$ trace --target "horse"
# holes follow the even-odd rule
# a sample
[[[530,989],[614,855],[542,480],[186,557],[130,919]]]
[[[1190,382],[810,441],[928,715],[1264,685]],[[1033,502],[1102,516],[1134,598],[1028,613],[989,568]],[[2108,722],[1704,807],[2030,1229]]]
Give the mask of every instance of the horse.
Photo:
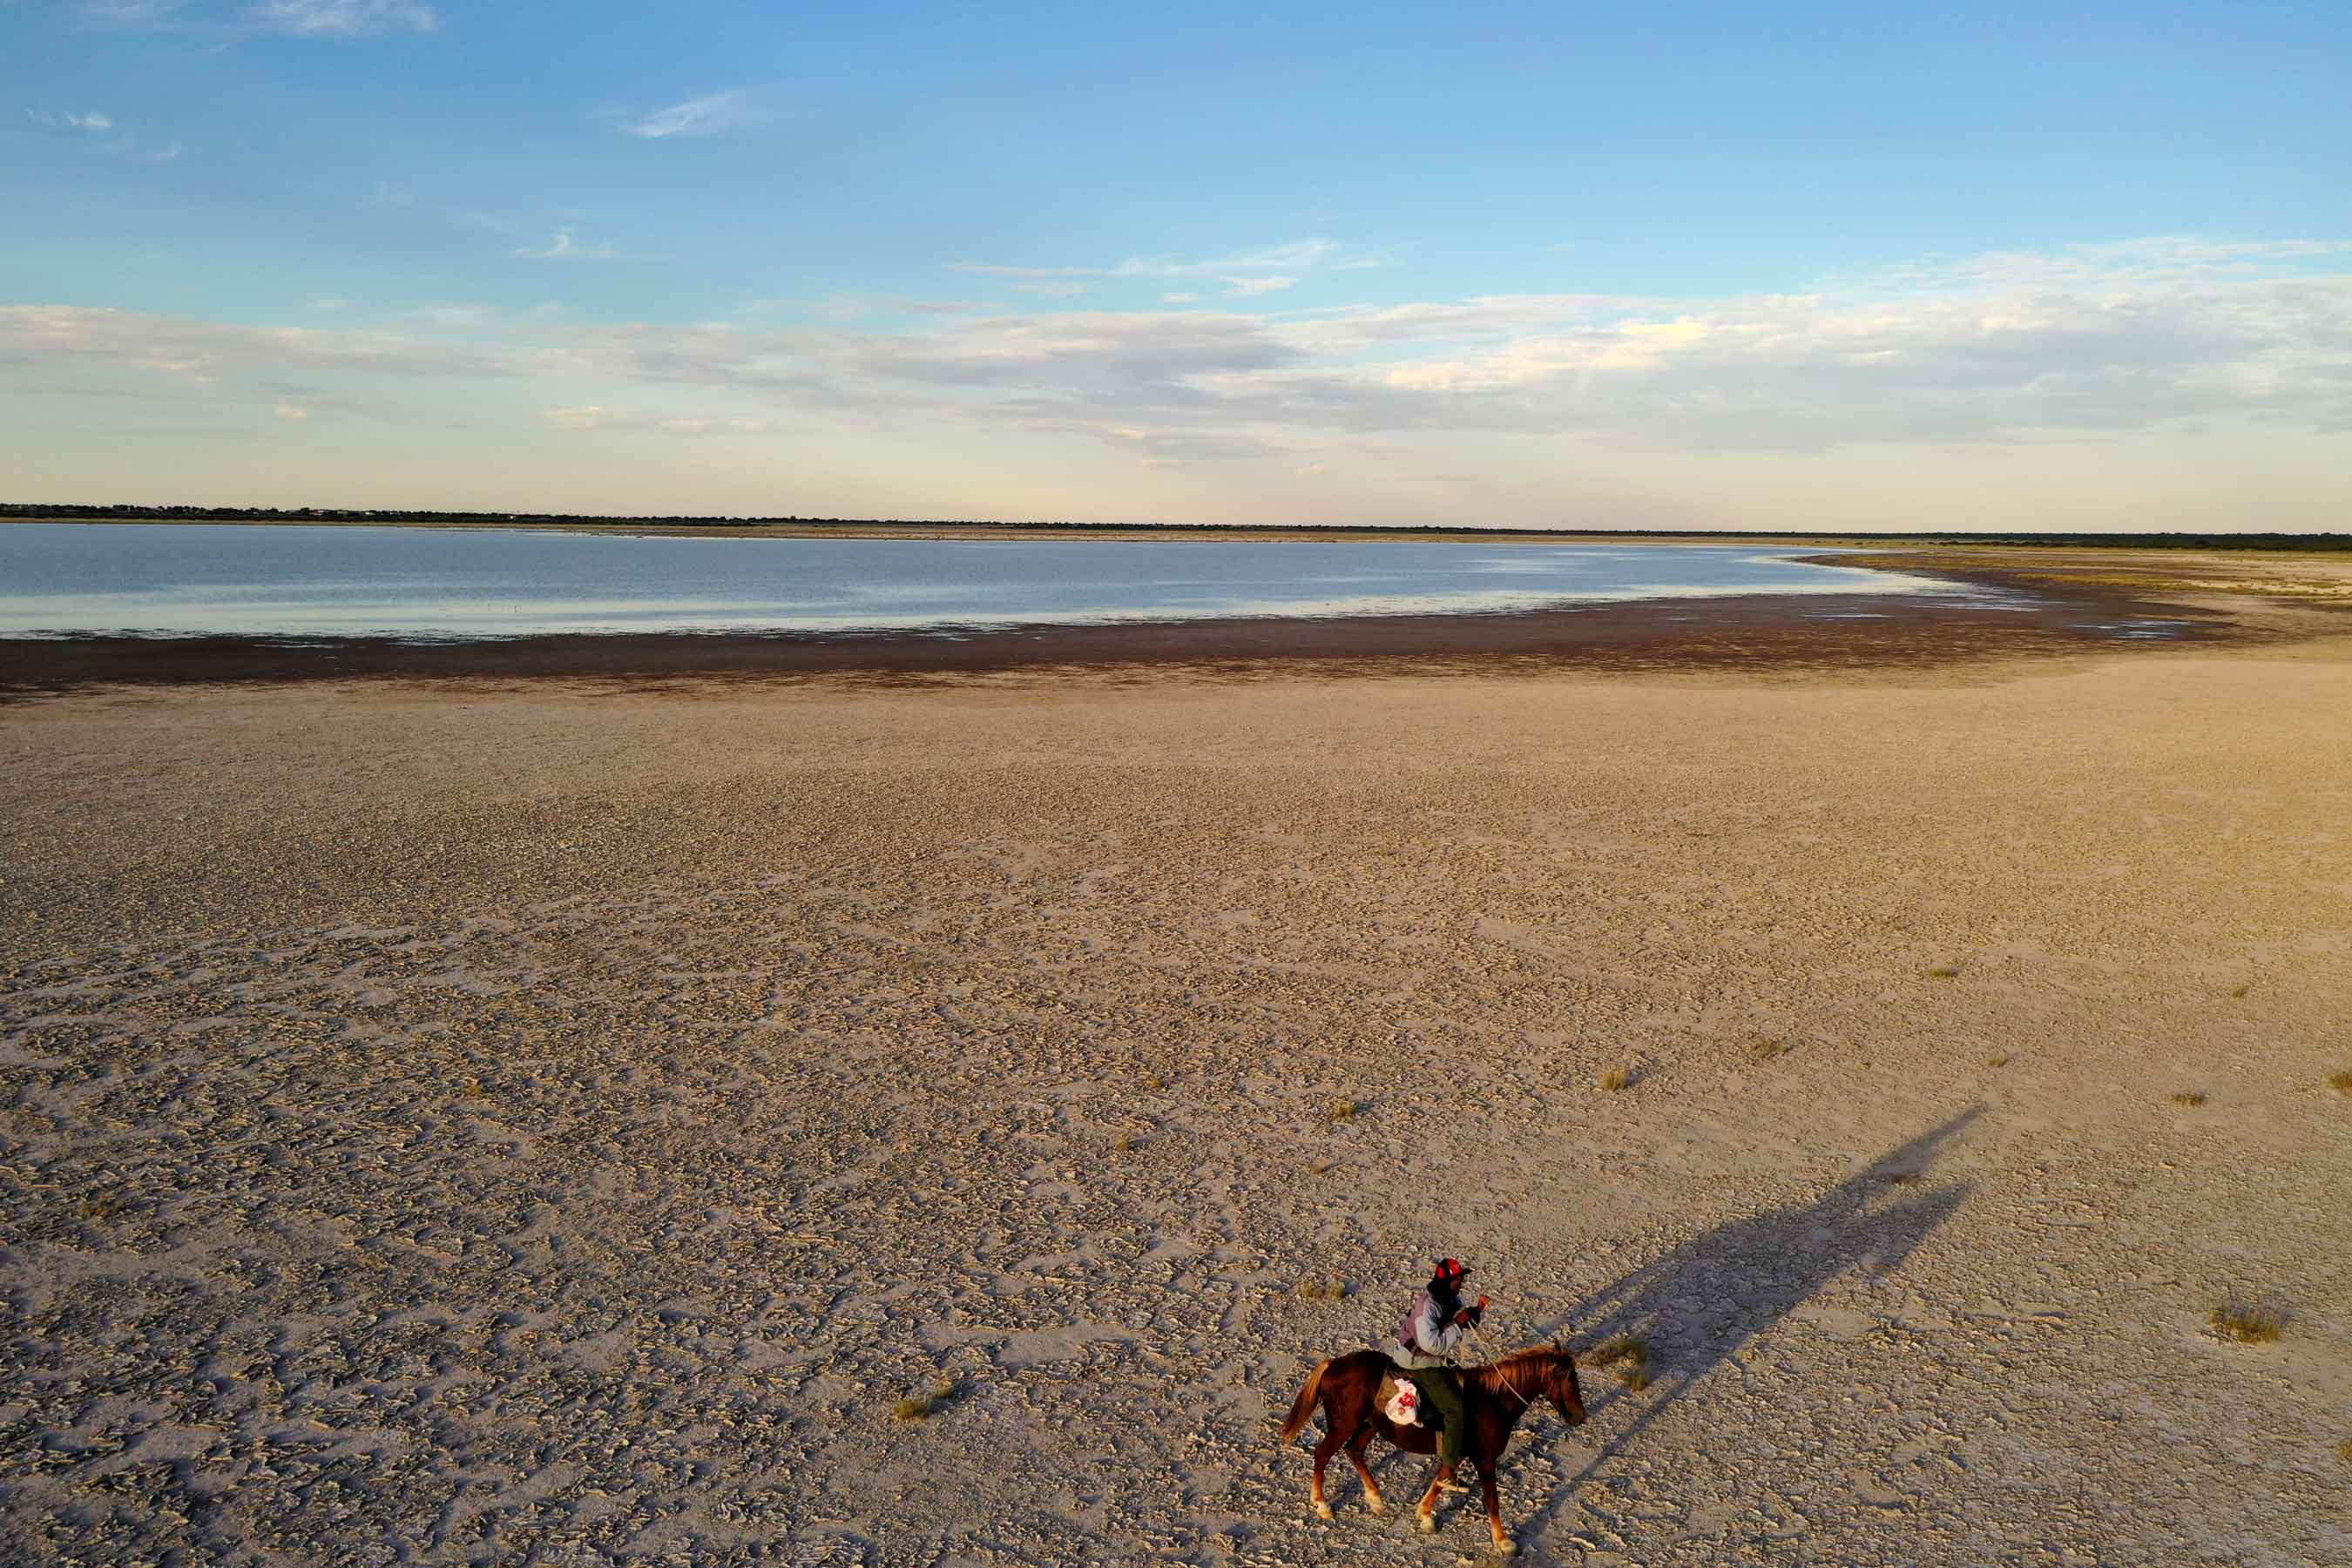
[[[1376,1349],[1326,1359],[1317,1365],[1278,1429],[1279,1441],[1286,1446],[1296,1440],[1319,1402],[1327,1430],[1314,1448],[1313,1506],[1320,1519],[1334,1517],[1325,1495],[1325,1469],[1331,1454],[1344,1448],[1363,1483],[1368,1506],[1375,1514],[1383,1510],[1383,1500],[1364,1456],[1374,1435],[1408,1452],[1434,1454],[1437,1434],[1424,1426],[1398,1426],[1379,1407],[1378,1394],[1383,1376],[1398,1371],[1387,1354]],[[1573,1357],[1565,1348],[1544,1346],[1517,1351],[1493,1363],[1458,1371],[1469,1420],[1463,1452],[1477,1469],[1496,1553],[1507,1555],[1517,1549],[1501,1521],[1495,1468],[1517,1422],[1537,1401],[1549,1399],[1568,1426],[1580,1426],[1587,1419]],[[1417,1522],[1424,1532],[1435,1530],[1435,1507],[1444,1477],[1435,1472],[1417,1508]]]

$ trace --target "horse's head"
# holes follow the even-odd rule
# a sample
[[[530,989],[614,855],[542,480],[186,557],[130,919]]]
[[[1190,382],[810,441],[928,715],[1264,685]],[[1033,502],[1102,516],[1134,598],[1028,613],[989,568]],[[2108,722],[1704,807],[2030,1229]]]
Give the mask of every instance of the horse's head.
[[[1588,1417],[1581,1397],[1580,1384],[1572,1354],[1563,1346],[1554,1348],[1556,1359],[1546,1382],[1545,1392],[1566,1424],[1572,1426],[1583,1425]]]

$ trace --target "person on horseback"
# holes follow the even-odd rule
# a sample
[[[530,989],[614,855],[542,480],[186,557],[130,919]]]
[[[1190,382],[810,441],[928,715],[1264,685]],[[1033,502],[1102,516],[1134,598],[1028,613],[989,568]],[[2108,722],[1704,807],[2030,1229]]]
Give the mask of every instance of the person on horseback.
[[[1459,1293],[1468,1270],[1451,1257],[1438,1261],[1431,1279],[1400,1326],[1397,1345],[1389,1352],[1391,1361],[1412,1379],[1423,1402],[1440,1415],[1438,1463],[1441,1476],[1448,1486],[1455,1484],[1454,1469],[1463,1451],[1467,1420],[1466,1405],[1450,1363],[1465,1330],[1476,1326],[1488,1301],[1483,1294],[1474,1305],[1465,1306]]]

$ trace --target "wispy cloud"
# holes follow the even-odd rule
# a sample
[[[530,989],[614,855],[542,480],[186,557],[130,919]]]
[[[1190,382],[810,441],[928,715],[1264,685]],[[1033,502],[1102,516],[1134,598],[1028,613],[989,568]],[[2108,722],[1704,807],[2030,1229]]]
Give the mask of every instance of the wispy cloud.
[[[628,258],[608,243],[582,243],[572,228],[563,227],[556,230],[544,247],[524,246],[512,250],[509,254],[519,258],[538,260],[604,261]]]
[[[783,427],[781,421],[762,415],[668,415],[593,405],[541,410],[541,420],[552,428],[567,431],[638,430],[670,436],[738,436],[772,433]]]
[[[253,328],[58,306],[0,308],[0,377],[37,387],[122,375],[173,386],[331,366],[393,374],[549,377],[603,395],[545,417],[586,428],[665,387],[732,403],[741,416],[920,432],[965,427],[1095,440],[1136,458],[1204,462],[1265,456],[1307,479],[1337,439],[1452,437],[1539,438],[1546,449],[1784,452],[2088,441],[2224,422],[2306,433],[2352,430],[2352,242],[2219,245],[2195,239],[1918,263],[1791,294],[1667,299],[1591,295],[1500,296],[1268,315],[1225,309],[961,313],[873,331],[845,321],[780,330],[643,323],[567,325],[508,317],[455,317],[400,332]],[[675,434],[698,433],[708,416],[682,411]],[[626,416],[650,433],[669,428],[651,415]]]
[[[1328,263],[1339,248],[1332,242],[1314,237],[1253,252],[1205,259],[1190,259],[1174,257],[1132,257],[1108,267],[1016,265],[968,262],[952,263],[950,269],[968,274],[1002,279],[1014,290],[1053,296],[1081,294],[1099,282],[1137,279],[1213,279],[1223,282],[1228,298],[1245,298],[1288,289],[1299,282],[1299,275]],[[1192,303],[1200,297],[1196,292],[1180,290],[1161,296],[1164,303]],[[1340,262],[1341,269],[1360,264]]]
[[[758,95],[749,89],[735,89],[715,92],[668,106],[625,123],[622,129],[629,136],[648,139],[715,135],[752,123],[761,115]]]
[[[440,13],[418,0],[247,0],[241,5],[221,5],[205,0],[81,0],[82,17],[107,28],[215,34],[232,37],[267,33],[282,37],[384,37],[392,33],[440,33]]]
[[[438,31],[442,23],[433,8],[415,0],[260,0],[242,14],[256,30],[306,37],[357,39],[398,33],[431,34]]]
[[[28,109],[24,111],[32,122],[46,129],[57,129],[97,132],[111,132],[116,126],[112,117],[104,111],[94,110],[83,113],[42,110]]]
[[[401,34],[434,34],[442,28],[438,13],[420,0],[252,0],[236,5],[199,3],[195,0],[81,0],[82,16],[100,26],[137,30],[161,30],[233,35],[268,35],[332,40],[356,40]]]

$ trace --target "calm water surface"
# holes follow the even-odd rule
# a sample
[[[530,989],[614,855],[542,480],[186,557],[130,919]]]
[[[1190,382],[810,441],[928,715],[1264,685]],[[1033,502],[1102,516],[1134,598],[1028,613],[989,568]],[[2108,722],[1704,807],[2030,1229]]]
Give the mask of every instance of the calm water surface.
[[[677,538],[520,531],[302,526],[0,524],[0,637],[106,632],[480,638],[555,633],[903,630],[1236,617],[1496,613],[1584,603],[1738,595],[1932,592],[1947,586],[1930,580],[1801,563],[1756,545],[1504,544],[1474,542],[988,541]]]

